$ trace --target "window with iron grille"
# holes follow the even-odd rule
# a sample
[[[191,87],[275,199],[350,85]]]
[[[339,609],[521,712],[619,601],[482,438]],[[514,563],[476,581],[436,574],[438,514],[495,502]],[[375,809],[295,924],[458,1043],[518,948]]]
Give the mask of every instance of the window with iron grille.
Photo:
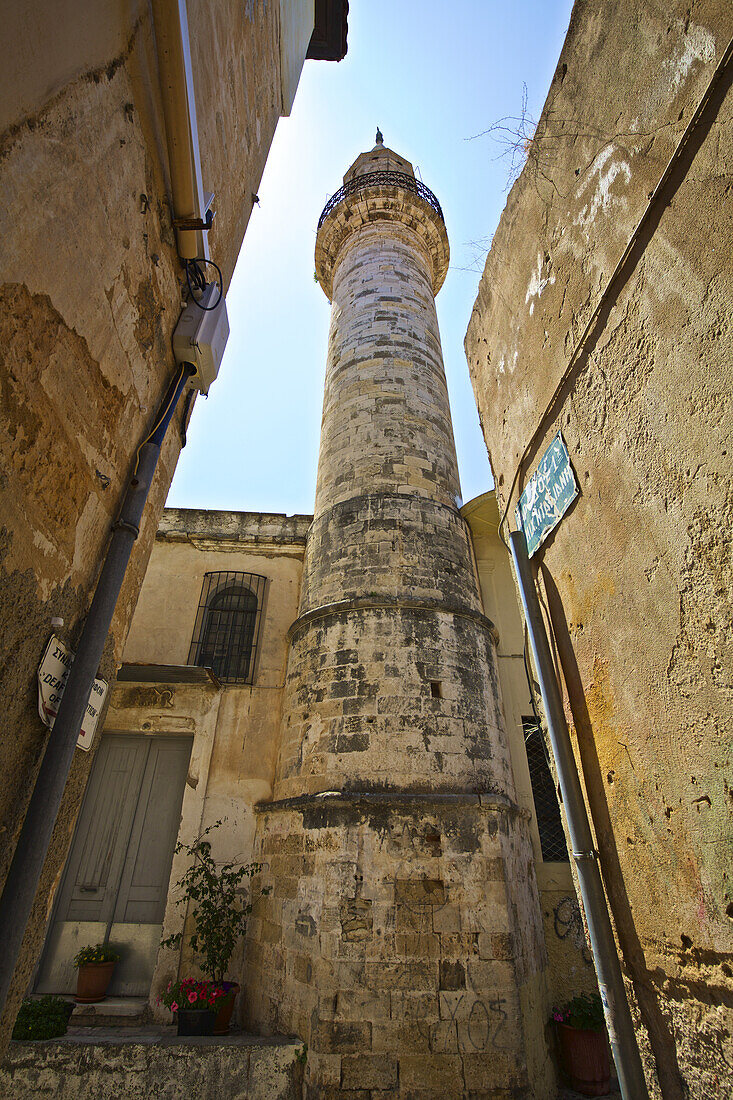
[[[546,750],[542,732],[535,717],[522,716],[522,723],[539,834],[543,861],[569,862],[569,860],[556,791],[546,754]]]
[[[210,668],[222,683],[253,684],[266,583],[264,576],[249,573],[229,571],[205,573],[189,656],[189,664]]]

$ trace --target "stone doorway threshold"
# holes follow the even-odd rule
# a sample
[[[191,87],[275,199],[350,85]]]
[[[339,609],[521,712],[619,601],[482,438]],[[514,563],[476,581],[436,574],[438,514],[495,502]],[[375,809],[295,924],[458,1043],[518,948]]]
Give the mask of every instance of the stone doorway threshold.
[[[72,1024],[64,1037],[56,1040],[29,1042],[12,1041],[0,1068],[0,1096],[12,1096],[14,1100],[38,1100],[47,1096],[60,1100],[77,1100],[81,1097],[94,1097],[100,1100],[175,1100],[184,1095],[206,1100],[301,1100],[303,1067],[299,1059],[304,1046],[298,1039],[278,1037],[264,1038],[240,1032],[225,1036],[177,1037],[174,1025],[78,1026]]]

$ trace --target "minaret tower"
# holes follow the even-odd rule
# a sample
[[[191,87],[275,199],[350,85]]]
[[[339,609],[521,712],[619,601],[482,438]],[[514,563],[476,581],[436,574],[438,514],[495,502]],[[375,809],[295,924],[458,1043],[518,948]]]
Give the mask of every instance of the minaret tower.
[[[459,480],[434,298],[446,277],[450,250],[440,205],[406,160],[383,145],[379,131],[375,147],[357,158],[320,217],[316,247],[316,275],[332,306],[314,522],[308,538],[299,617],[293,625],[273,802],[260,805],[257,854],[273,893],[258,902],[251,922],[247,976],[250,1025],[298,1034],[308,1043],[307,1090],[310,1097],[407,1097],[520,1096],[528,1082],[528,1046],[537,1046],[519,1007],[536,989],[543,965],[539,908],[526,823],[517,809],[498,689],[495,629],[483,614],[467,527],[460,514]]]

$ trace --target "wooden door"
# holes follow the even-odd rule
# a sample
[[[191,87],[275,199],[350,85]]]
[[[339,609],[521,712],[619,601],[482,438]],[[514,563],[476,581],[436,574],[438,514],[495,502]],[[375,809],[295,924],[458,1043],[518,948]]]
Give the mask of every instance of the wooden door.
[[[78,948],[105,940],[121,948],[122,960],[116,967],[110,994],[144,997],[148,992],[160,940],[174,846],[180,823],[180,812],[192,742],[190,738],[105,735],[95,759],[67,864],[37,983],[37,992],[74,992],[76,977],[72,961]]]

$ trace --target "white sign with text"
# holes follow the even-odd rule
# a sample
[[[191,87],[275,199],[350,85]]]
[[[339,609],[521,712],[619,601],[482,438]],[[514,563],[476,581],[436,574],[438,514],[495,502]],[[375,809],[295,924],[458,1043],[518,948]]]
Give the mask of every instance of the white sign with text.
[[[58,637],[52,635],[48,643],[38,669],[39,693],[38,697],[39,715],[46,726],[52,730],[75,655]],[[97,677],[94,681],[76,746],[85,751],[90,750],[108,688],[108,682]]]

